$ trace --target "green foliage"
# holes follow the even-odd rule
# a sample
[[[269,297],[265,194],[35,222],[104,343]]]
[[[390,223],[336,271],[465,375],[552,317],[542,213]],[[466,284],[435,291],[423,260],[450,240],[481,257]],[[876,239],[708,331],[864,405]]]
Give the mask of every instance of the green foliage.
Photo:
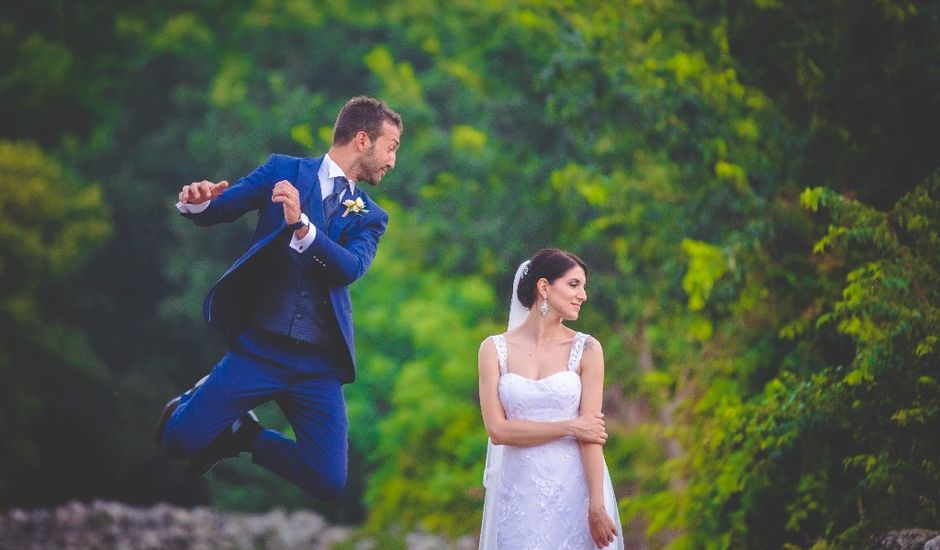
[[[46,279],[64,277],[81,264],[96,244],[110,236],[110,228],[104,211],[101,190],[99,186],[82,186],[54,160],[47,158],[39,148],[33,145],[4,142],[0,144],[0,181],[3,185],[0,201],[3,217],[0,226],[0,244],[3,262],[0,266],[0,280],[7,291],[14,294],[12,301],[22,297],[25,293],[36,293],[36,287]],[[25,317],[34,317],[26,312],[20,312]]]
[[[98,394],[107,369],[90,349],[83,328],[68,320],[72,301],[81,299],[71,279],[93,253],[110,237],[111,227],[100,186],[86,184],[34,144],[0,141],[0,324],[5,328],[0,335],[0,375],[4,380],[0,394],[0,429],[5,434],[0,445],[4,475],[0,483],[0,506],[32,500],[21,491],[37,483],[56,483],[75,472],[70,464],[51,476],[46,469],[52,453],[76,453],[82,444],[69,434],[72,427],[62,423],[71,413],[63,406]],[[54,490],[88,491],[88,480],[76,480]],[[101,419],[91,410],[87,418],[73,421],[78,426]],[[41,398],[67,390],[71,393],[60,401]],[[36,433],[47,433],[50,439],[43,442],[34,437]]]
[[[720,249],[706,243],[686,239],[681,244],[682,249],[689,257],[689,268],[682,281],[683,289],[689,296],[689,309],[693,311],[701,310],[705,305],[715,283],[727,270],[727,264]]]
[[[709,445],[690,459],[697,468],[690,489],[693,494],[693,517],[699,527],[689,541],[694,546],[719,539],[734,547],[765,547],[768,533],[797,545],[811,537],[825,538],[844,548],[864,545],[868,535],[910,525],[931,524],[940,514],[940,476],[937,465],[938,448],[932,435],[940,424],[937,357],[933,347],[940,321],[937,239],[940,234],[940,176],[935,176],[905,196],[891,212],[882,213],[825,189],[807,190],[802,196],[808,208],[827,211],[831,220],[827,234],[817,243],[817,252],[843,264],[847,272],[841,291],[827,294],[809,328],[791,338],[799,341],[794,353],[811,364],[783,365],[761,394],[743,395],[734,404],[703,399],[703,418],[722,416],[721,428],[705,419],[699,425]],[[826,343],[833,331],[851,340],[846,363],[825,365]],[[775,524],[771,512],[779,514],[783,521]]]
[[[937,3],[902,0],[822,1],[809,6],[794,2],[755,2],[751,0],[730,0],[723,2],[729,45],[742,79],[760,87],[796,127],[803,143],[799,160],[805,165],[806,182],[826,185],[885,211],[936,168],[937,158],[930,145],[936,137],[936,121],[940,119],[940,105],[923,93],[940,85],[940,68],[937,64],[940,46],[928,38],[936,29],[940,7]],[[708,2],[700,2],[700,12],[709,13]]]

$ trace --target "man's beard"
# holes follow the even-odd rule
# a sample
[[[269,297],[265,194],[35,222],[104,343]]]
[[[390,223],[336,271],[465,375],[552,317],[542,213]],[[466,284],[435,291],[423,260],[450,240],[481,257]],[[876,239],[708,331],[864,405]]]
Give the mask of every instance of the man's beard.
[[[354,166],[357,169],[358,175],[357,179],[373,185],[378,185],[383,176],[383,166],[378,161],[375,156],[375,144],[372,144],[370,148],[366,151],[355,161]]]

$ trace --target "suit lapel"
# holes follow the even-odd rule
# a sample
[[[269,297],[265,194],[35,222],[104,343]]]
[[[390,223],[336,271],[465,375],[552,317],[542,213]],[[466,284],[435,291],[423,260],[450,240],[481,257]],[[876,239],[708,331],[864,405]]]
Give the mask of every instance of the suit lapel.
[[[300,160],[297,179],[295,186],[299,190],[301,209],[306,213],[313,224],[320,230],[324,230],[327,225],[323,212],[321,191],[318,177],[318,173],[323,157],[315,159],[305,158]]]

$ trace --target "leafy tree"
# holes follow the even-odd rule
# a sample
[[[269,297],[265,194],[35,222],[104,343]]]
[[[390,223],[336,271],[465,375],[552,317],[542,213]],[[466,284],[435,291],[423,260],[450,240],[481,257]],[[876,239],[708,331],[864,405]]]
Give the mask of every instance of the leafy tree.
[[[882,210],[890,209],[899,198],[933,172],[938,162],[934,145],[940,137],[940,104],[930,96],[940,83],[940,45],[932,38],[937,31],[940,8],[936,3],[901,0],[876,1],[772,2],[748,0],[721,2],[726,16],[729,46],[743,81],[759,86],[796,127],[802,143],[798,155],[810,185],[827,185]],[[702,2],[700,12],[713,11],[712,3]]]
[[[104,432],[95,433],[99,425],[107,426],[112,403],[99,397],[107,391],[108,368],[90,351],[87,338],[75,316],[74,303],[84,299],[70,278],[111,235],[111,227],[100,186],[85,183],[34,144],[25,142],[0,141],[0,323],[5,328],[0,335],[0,373],[5,381],[0,392],[0,427],[4,434],[1,450],[4,474],[0,486],[0,506],[34,502],[43,498],[24,490],[42,483],[53,494],[64,496],[94,494],[95,481],[106,474],[108,465],[83,452],[89,438],[105,448],[113,449]],[[65,465],[62,456],[74,457]]]

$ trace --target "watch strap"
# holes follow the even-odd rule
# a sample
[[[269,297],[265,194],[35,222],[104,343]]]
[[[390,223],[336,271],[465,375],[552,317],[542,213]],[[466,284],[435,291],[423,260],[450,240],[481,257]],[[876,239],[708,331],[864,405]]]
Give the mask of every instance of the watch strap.
[[[305,213],[300,213],[300,219],[296,222],[287,226],[291,231],[296,231],[302,228],[310,225],[309,219]]]

